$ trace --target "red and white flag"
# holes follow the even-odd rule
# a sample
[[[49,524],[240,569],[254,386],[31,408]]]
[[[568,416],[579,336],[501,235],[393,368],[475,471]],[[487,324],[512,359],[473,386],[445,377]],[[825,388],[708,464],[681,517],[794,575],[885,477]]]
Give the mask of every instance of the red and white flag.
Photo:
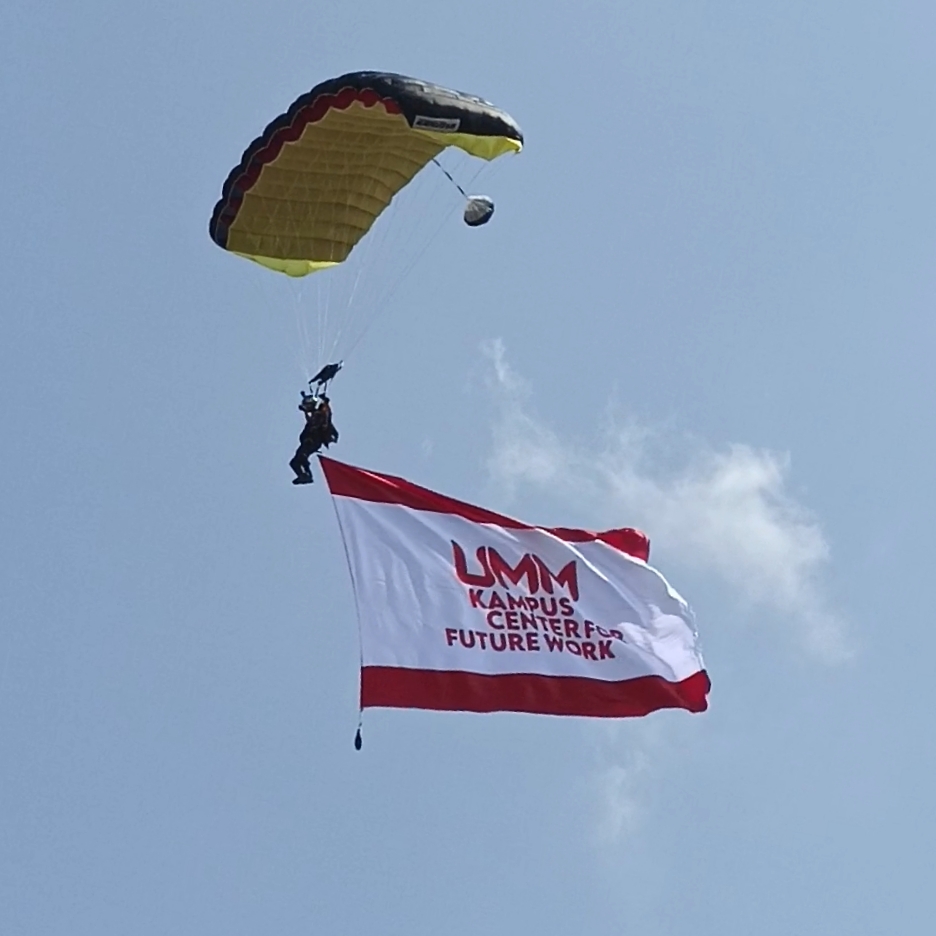
[[[601,532],[533,526],[436,493],[396,477],[374,473],[323,457],[319,458],[335,504],[348,557],[360,622],[362,649],[361,706],[616,717],[644,715],[661,707],[705,711],[710,685],[698,647],[691,610],[660,574],[647,564],[650,543],[642,533],[628,528]]]

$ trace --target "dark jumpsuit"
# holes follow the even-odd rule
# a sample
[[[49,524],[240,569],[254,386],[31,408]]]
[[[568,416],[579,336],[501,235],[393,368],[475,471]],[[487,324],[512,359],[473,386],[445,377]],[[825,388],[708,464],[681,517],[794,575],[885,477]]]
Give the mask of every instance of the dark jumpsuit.
[[[309,457],[318,451],[323,445],[327,446],[338,439],[338,434],[332,423],[330,406],[327,402],[321,404],[317,409],[310,411],[301,407],[306,417],[306,422],[299,436],[299,446],[289,464],[297,476],[296,480],[309,484],[313,479],[309,462]]]

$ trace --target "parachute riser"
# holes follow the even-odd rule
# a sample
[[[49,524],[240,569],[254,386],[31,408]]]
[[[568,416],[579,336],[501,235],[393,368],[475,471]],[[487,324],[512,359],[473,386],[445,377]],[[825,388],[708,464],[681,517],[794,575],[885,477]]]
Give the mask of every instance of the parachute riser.
[[[432,157],[432,161],[453,184],[465,199],[469,198],[468,194],[465,191],[444,166],[440,163],[436,157]]]
[[[494,213],[494,202],[486,196],[480,195],[469,195],[442,164],[433,156],[431,161],[436,165],[456,188],[466,201],[463,218],[466,224],[471,227],[477,227],[486,224]]]

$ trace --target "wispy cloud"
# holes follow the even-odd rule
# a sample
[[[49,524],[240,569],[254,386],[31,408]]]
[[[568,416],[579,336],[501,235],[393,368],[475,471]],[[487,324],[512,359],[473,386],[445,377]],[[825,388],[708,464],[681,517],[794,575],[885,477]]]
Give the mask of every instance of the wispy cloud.
[[[675,437],[673,433],[610,417],[607,425],[591,448],[565,440],[535,414],[528,385],[509,365],[503,343],[496,339],[484,345],[490,385],[497,409],[492,449],[488,462],[491,478],[512,494],[523,486],[539,488],[587,510],[600,523],[616,517],[646,530],[669,559],[720,580],[736,601],[792,629],[803,647],[813,656],[830,664],[848,658],[852,653],[844,621],[830,608],[822,584],[822,574],[829,557],[829,546],[817,519],[789,493],[789,456],[737,443],[716,449],[698,440]]]
[[[653,761],[650,750],[643,744],[633,743],[621,751],[620,746],[610,739],[604,744],[600,758],[601,762],[592,779],[597,793],[598,818],[595,825],[596,837],[600,844],[615,844],[636,831],[647,812],[645,797],[645,785],[651,781]]]
[[[595,526],[629,523],[649,532],[656,555],[665,554],[667,573],[679,564],[711,579],[732,603],[786,628],[809,655],[825,663],[838,663],[853,654],[845,623],[829,606],[822,579],[830,549],[817,518],[789,492],[790,457],[738,443],[717,449],[699,440],[608,414],[603,427],[596,426],[593,444],[564,438],[537,415],[528,383],[510,367],[502,341],[484,344],[488,383],[496,408],[488,467],[492,481],[511,497],[531,488],[588,518]],[[611,845],[632,836],[650,809],[650,792],[663,762],[676,755],[666,742],[667,730],[656,720],[599,730],[593,786],[598,810],[597,839]]]
[[[652,817],[654,801],[658,801],[661,785],[665,784],[664,771],[682,758],[688,741],[673,719],[649,719],[603,721],[590,727],[589,733],[595,742],[594,767],[591,778],[595,814],[594,841],[600,846],[614,846],[633,838]]]

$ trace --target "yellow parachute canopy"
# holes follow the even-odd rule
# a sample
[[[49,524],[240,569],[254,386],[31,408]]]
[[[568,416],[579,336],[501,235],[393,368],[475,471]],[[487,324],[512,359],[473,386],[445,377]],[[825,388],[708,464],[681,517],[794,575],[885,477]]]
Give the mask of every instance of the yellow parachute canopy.
[[[450,145],[487,160],[522,149],[523,137],[514,119],[481,99],[399,75],[359,71],[322,83],[301,97],[254,141],[229,175],[209,224],[210,237],[221,247],[277,271],[298,277],[342,263],[395,196],[426,164]]]

